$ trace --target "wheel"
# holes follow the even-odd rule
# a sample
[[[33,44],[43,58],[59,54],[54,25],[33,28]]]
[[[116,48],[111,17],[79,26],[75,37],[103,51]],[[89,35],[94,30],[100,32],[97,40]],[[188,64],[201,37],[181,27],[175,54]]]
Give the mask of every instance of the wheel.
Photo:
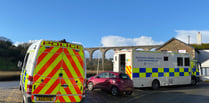
[[[155,90],[159,89],[160,88],[160,84],[158,80],[154,80],[152,83],[152,89]]]
[[[113,96],[116,96],[120,94],[120,92],[118,88],[114,86],[113,88],[112,86],[111,92]]]
[[[126,93],[126,95],[130,95],[134,92],[130,91],[128,91],[124,93]]]
[[[89,82],[88,85],[88,90],[93,91],[94,87],[93,82]]]
[[[197,84],[197,80],[196,77],[192,77],[191,81],[191,85],[196,85]]]

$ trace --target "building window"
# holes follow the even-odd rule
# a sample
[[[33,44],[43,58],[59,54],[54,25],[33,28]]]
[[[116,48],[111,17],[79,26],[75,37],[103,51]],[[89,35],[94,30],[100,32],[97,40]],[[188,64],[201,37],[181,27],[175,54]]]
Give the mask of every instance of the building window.
[[[204,68],[206,67],[202,68],[201,69],[201,75],[204,76],[209,76],[209,68]]]
[[[184,58],[184,62],[185,66],[190,66],[190,58]]]
[[[164,61],[168,61],[168,57],[166,57],[168,56],[164,57]]]
[[[177,57],[177,66],[183,66],[183,58],[181,57]]]

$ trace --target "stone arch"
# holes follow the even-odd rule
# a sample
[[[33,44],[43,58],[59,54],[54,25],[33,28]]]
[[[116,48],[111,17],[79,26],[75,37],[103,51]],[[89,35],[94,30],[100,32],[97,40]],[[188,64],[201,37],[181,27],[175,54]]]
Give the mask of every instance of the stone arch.
[[[95,49],[92,53],[92,58],[102,58],[102,51],[98,50],[100,49]]]
[[[120,51],[124,51],[129,50],[127,48],[124,48],[120,49]]]
[[[149,50],[151,51],[156,51],[157,48],[153,48],[151,49]]]
[[[144,51],[144,49],[142,48],[137,48],[134,50],[140,51]]]
[[[90,58],[90,55],[89,51],[85,50],[84,51],[85,58]]]
[[[104,53],[104,57],[107,59],[113,58],[114,52],[114,50],[112,49],[107,49]]]

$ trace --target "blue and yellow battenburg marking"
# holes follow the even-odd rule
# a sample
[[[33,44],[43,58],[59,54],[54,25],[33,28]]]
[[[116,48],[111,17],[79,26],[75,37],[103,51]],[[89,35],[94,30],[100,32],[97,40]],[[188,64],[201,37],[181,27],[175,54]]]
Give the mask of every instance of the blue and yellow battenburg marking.
[[[154,77],[173,77],[186,76],[190,76],[191,74],[190,68],[133,68],[133,78],[139,78]]]
[[[192,75],[199,76],[199,69],[195,68],[192,68]]]
[[[22,85],[24,90],[25,90],[26,92],[27,88],[28,79],[27,79],[29,76],[24,69],[22,75],[21,73],[22,77],[22,81],[23,85]]]

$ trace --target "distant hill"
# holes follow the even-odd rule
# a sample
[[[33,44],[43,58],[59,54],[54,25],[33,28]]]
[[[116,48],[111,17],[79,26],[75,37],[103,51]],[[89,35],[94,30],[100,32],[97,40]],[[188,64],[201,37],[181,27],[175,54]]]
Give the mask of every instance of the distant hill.
[[[0,71],[4,71],[19,70],[16,65],[19,60],[23,61],[25,53],[28,47],[28,46],[26,47],[22,45],[18,45],[17,47],[12,44],[11,40],[5,37],[0,36]]]

